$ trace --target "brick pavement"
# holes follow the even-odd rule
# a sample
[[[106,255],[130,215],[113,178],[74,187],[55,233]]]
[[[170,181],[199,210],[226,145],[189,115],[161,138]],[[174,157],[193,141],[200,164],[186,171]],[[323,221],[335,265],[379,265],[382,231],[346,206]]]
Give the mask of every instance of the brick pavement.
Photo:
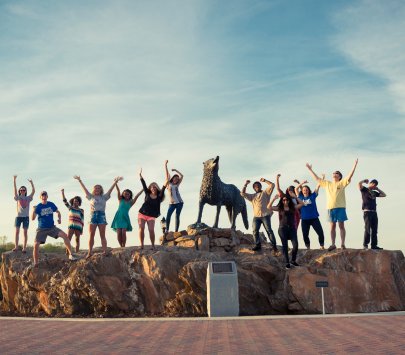
[[[89,320],[25,319],[0,318],[0,354],[42,353],[63,354],[127,354],[131,353],[144,354],[173,354],[178,353],[191,354],[285,354],[289,353],[312,354],[336,354],[351,353],[374,354],[405,354],[405,313],[398,315],[384,315],[325,317],[266,317],[223,319],[152,319]]]

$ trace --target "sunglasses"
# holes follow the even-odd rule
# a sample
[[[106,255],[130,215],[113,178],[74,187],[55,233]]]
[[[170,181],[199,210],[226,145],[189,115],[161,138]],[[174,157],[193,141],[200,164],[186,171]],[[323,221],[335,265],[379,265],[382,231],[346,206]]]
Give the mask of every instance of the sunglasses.
[[[18,191],[23,192],[27,191],[25,190],[27,189],[21,189]]]
[[[283,203],[284,201],[288,201],[288,199],[284,198],[282,199]]]

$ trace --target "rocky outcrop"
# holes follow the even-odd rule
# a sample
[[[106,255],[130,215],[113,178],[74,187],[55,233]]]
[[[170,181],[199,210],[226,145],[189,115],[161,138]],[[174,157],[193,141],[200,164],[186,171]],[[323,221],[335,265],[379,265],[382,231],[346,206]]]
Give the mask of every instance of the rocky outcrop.
[[[330,252],[319,250],[299,251],[297,262],[302,266],[285,271],[283,256],[272,256],[266,244],[261,253],[254,253],[242,245],[233,248],[229,252],[217,250],[213,252],[195,249],[195,247],[160,246],[154,251],[146,249],[142,253],[138,247],[113,249],[109,257],[97,253],[89,260],[82,259],[70,263],[63,254],[42,254],[39,268],[31,268],[30,256],[9,252],[3,254],[0,275],[1,291],[3,298],[0,302],[2,313],[18,315],[80,316],[207,316],[206,283],[206,269],[209,261],[233,260],[238,265],[240,315],[288,314],[320,313],[322,309],[320,290],[315,287],[315,280],[329,280],[329,288],[325,289],[326,312],[331,313],[369,312],[405,310],[405,260],[401,251],[341,250]],[[230,238],[218,236],[217,240]]]

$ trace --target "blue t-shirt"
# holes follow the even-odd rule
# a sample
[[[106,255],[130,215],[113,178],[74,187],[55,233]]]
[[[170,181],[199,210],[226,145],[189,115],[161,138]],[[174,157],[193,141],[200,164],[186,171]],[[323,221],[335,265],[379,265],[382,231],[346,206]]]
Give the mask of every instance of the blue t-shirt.
[[[53,212],[57,211],[57,207],[54,203],[50,202],[45,203],[47,204],[41,204],[43,203],[38,204],[35,209],[35,212],[38,216],[38,228],[50,228],[54,226]]]
[[[299,194],[299,198],[304,202],[304,206],[301,209],[301,219],[304,220],[312,219],[320,217],[319,216],[319,214],[317,210],[316,202],[317,194],[314,192],[307,197],[306,197],[301,193]]]

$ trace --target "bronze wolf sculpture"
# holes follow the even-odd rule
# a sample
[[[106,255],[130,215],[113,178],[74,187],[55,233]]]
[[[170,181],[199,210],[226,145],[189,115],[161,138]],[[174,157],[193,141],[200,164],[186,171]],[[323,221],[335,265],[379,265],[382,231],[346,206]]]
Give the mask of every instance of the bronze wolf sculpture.
[[[240,194],[240,190],[235,185],[223,183],[218,175],[219,165],[218,167],[219,157],[218,155],[215,159],[211,159],[204,162],[204,169],[202,182],[200,191],[199,208],[197,223],[201,223],[201,220],[204,206],[206,203],[217,207],[215,222],[213,227],[217,229],[221,206],[225,205],[227,210],[229,219],[231,224],[231,228],[235,229],[235,221],[238,214],[241,213],[245,228],[248,229],[249,225],[247,215],[247,210],[245,200]]]

